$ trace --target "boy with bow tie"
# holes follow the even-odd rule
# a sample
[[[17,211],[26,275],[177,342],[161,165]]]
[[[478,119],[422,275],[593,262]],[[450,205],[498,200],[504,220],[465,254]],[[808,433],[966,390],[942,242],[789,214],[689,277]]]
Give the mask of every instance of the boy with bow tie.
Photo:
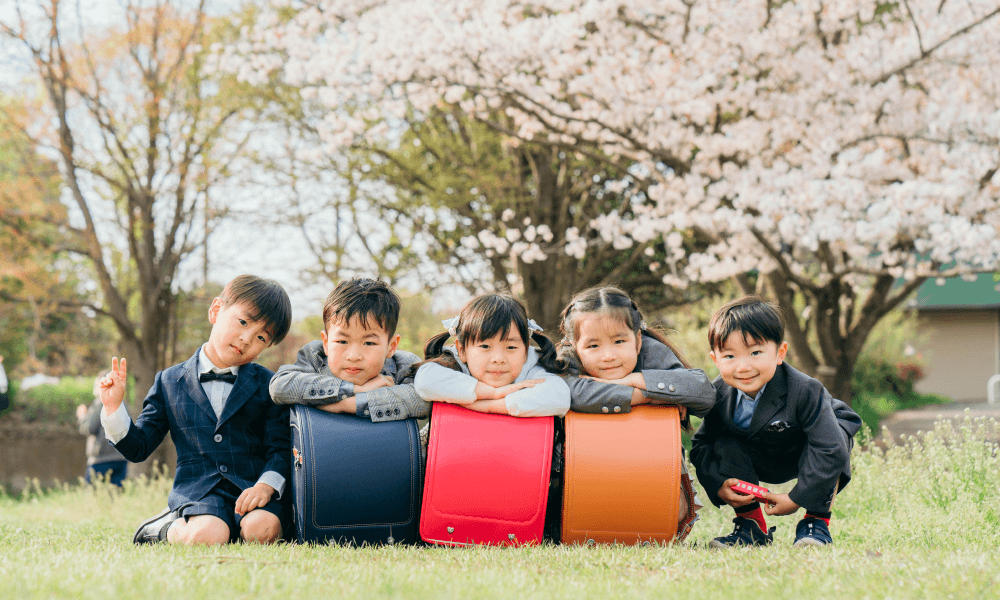
[[[113,358],[111,372],[100,383],[101,419],[108,439],[125,458],[136,463],[148,458],[169,431],[177,449],[177,468],[167,510],[142,524],[134,536],[134,543],[220,544],[240,539],[267,544],[282,537],[282,496],[290,470],[290,447],[288,410],[271,402],[267,387],[273,372],[252,362],[266,348],[281,341],[289,329],[291,318],[290,299],[278,283],[243,274],[228,283],[221,294],[212,301],[208,313],[212,329],[208,340],[189,360],[159,372],[144,401],[141,413],[133,424],[123,405],[127,372],[126,359]]]

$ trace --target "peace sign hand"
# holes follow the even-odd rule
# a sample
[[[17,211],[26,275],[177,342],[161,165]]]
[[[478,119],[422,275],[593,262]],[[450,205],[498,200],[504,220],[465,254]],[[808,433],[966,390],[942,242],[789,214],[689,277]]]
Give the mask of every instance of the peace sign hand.
[[[107,414],[110,414],[118,410],[122,403],[124,398],[126,388],[127,366],[125,358],[112,357],[112,362],[111,371],[98,383],[99,391],[99,398],[102,403]]]

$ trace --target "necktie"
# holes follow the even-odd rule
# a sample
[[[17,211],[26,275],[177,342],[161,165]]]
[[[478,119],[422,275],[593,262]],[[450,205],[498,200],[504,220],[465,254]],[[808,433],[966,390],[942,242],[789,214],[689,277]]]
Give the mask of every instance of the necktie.
[[[199,374],[199,382],[220,381],[232,384],[236,381],[237,375],[231,372],[220,372],[211,371]]]

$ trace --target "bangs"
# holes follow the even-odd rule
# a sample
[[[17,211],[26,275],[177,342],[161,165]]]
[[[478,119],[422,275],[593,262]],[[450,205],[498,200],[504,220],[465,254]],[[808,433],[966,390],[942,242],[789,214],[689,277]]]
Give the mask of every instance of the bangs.
[[[487,295],[474,299],[461,314],[457,338],[462,344],[473,343],[492,338],[498,334],[503,338],[508,337],[512,325],[515,327],[523,342],[528,345],[528,326],[526,313],[523,307],[515,299],[498,295]]]

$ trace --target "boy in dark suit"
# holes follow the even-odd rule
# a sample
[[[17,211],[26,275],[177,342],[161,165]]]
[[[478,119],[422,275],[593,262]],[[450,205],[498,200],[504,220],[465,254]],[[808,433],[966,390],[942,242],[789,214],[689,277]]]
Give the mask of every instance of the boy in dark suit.
[[[322,339],[310,342],[300,349],[295,363],[281,366],[270,381],[270,392],[274,402],[282,405],[299,404],[313,406],[328,412],[354,414],[374,422],[428,417],[431,405],[419,397],[414,389],[411,367],[420,360],[415,354],[397,349],[400,337],[396,332],[400,302],[395,292],[383,281],[365,278],[356,278],[340,282],[324,302]]]
[[[830,508],[835,494],[850,481],[849,451],[862,420],[845,403],[833,398],[820,382],[783,363],[787,349],[782,318],[777,307],[757,297],[746,297],[726,304],[715,313],[709,325],[710,354],[721,374],[715,382],[716,403],[693,438],[691,456],[700,481],[714,505],[730,504],[736,512],[734,532],[709,542],[712,547],[771,544],[774,529],[768,530],[763,515],[789,515],[804,507],[806,512],[796,529],[795,546],[832,544],[829,528]],[[798,482],[788,494],[768,493],[764,512],[752,496],[730,489],[737,481],[781,483],[796,478]]]
[[[208,341],[188,360],[158,373],[135,423],[131,421],[123,405],[127,372],[125,359],[112,358],[112,372],[100,384],[101,418],[108,439],[125,458],[136,463],[149,457],[169,430],[177,450],[177,468],[166,511],[141,525],[133,538],[136,544],[163,541],[185,544],[220,544],[240,539],[267,544],[281,538],[283,509],[280,499],[290,472],[290,436],[287,410],[272,403],[267,390],[272,371],[252,362],[263,349],[282,340],[289,328],[292,313],[288,296],[278,283],[243,274],[229,282],[211,304],[207,315],[212,326]]]

